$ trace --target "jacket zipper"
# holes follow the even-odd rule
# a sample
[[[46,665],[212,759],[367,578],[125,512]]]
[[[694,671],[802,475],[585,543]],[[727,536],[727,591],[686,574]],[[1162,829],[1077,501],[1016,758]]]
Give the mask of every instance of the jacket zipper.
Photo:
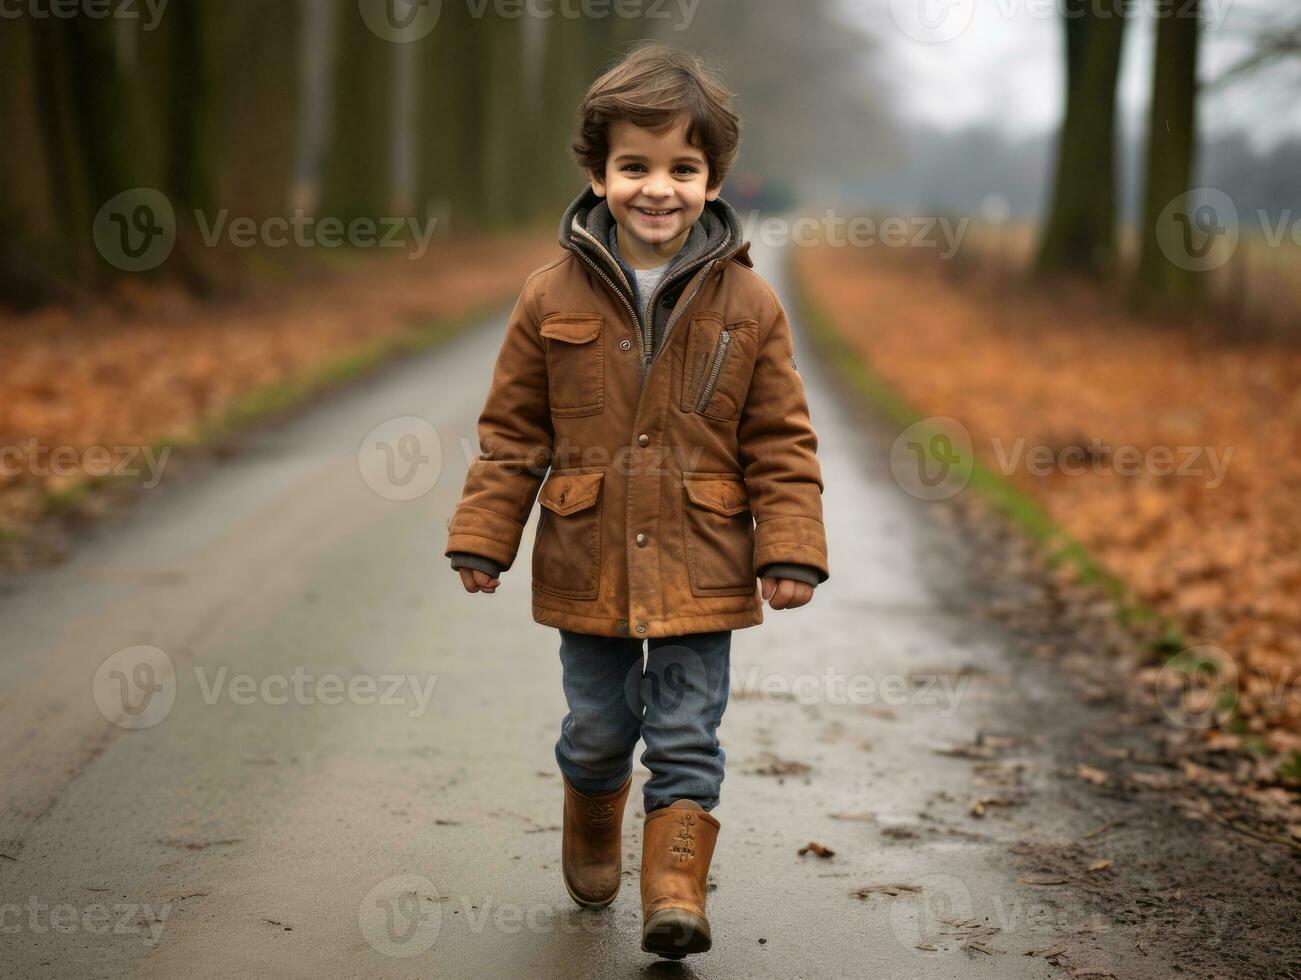
[[[617,295],[630,314],[634,323],[638,325],[640,335],[640,322],[632,306],[628,301],[626,297],[617,287],[613,280],[592,260],[579,250],[574,250],[606,283],[612,292]]]
[[[650,329],[645,326],[626,296],[592,258],[576,247],[575,252],[591,267],[618,297],[630,314],[640,339],[639,349],[642,385],[643,389],[649,368],[658,357],[658,352],[652,352]],[[710,259],[705,265],[695,287],[685,303],[681,304],[677,312],[667,321],[659,351],[665,350],[673,326],[686,311],[702,287],[717,259]],[[592,235],[580,226],[574,224],[571,228],[589,241],[609,259],[611,267],[618,267],[607,249]],[[729,247],[732,242],[730,234],[712,254],[716,255]],[[652,300],[667,283],[662,281],[652,295]],[[620,271],[620,280],[627,286],[626,278]]]
[[[719,338],[712,367],[706,384],[696,405],[696,412],[703,412],[711,398],[723,365],[730,350],[731,338],[731,333],[724,328]]]

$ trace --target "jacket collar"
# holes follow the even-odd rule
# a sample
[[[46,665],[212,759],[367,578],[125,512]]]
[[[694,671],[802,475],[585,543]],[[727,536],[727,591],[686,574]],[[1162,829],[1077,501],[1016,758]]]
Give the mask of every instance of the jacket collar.
[[[735,257],[748,266],[754,266],[748,255],[749,242],[743,240],[743,229],[738,215],[734,208],[721,197],[707,203],[701,216],[693,226],[682,250],[674,257],[668,276],[674,279],[693,274],[707,262]],[[559,242],[562,247],[581,253],[600,264],[630,298],[635,294],[620,263],[607,246],[614,221],[606,200],[594,192],[589,183],[567,208],[560,223]]]

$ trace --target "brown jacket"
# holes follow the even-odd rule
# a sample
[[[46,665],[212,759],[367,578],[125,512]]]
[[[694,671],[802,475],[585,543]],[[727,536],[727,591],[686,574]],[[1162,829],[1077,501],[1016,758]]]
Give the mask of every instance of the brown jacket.
[[[481,452],[471,466],[461,500],[450,521],[446,554],[478,567],[510,569],[535,499],[542,505],[532,556],[533,614],[536,622],[578,632],[644,638],[747,627],[764,621],[756,576],[772,566],[807,566],[823,581],[828,575],[817,443],[794,358],[789,321],[777,295],[754,271],[736,214],[721,198],[710,203],[641,316],[624,270],[605,245],[609,207],[588,188],[568,208],[560,229],[565,255],[531,273],[511,313],[478,429]]]

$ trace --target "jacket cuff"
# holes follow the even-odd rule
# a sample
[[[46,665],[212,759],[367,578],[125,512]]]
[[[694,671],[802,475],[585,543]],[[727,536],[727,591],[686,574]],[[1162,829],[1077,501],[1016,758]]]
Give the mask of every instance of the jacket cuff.
[[[814,566],[794,563],[772,563],[760,569],[758,574],[760,578],[769,576],[800,581],[816,587],[821,581],[820,574]]]
[[[449,524],[449,535],[444,553],[449,559],[455,552],[464,552],[490,559],[498,564],[501,572],[508,570],[514,561],[524,529],[517,521],[486,509],[462,504],[455,511]]]
[[[500,567],[497,562],[482,556],[466,552],[453,552],[450,556],[452,570],[464,567],[481,571],[493,578],[497,577],[500,573]]]
[[[822,522],[812,518],[796,516],[778,516],[757,523],[755,527],[755,545],[752,571],[758,576],[760,569],[773,564],[798,564],[812,567],[819,576],[818,585],[829,578],[824,528]]]

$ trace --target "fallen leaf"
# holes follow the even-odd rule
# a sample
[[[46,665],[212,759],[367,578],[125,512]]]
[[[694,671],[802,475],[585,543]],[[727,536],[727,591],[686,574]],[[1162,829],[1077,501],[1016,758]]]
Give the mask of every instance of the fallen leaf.
[[[817,842],[810,841],[807,845],[799,849],[799,855],[803,856],[811,851],[820,858],[829,858],[833,856],[835,852],[831,849]]]
[[[1102,785],[1107,783],[1110,779],[1110,774],[1090,766],[1082,765],[1077,768],[1077,776],[1082,779],[1096,785]]]
[[[864,886],[850,893],[854,897],[865,899],[875,895],[896,896],[907,893],[921,893],[923,886],[910,884],[893,883]]]

